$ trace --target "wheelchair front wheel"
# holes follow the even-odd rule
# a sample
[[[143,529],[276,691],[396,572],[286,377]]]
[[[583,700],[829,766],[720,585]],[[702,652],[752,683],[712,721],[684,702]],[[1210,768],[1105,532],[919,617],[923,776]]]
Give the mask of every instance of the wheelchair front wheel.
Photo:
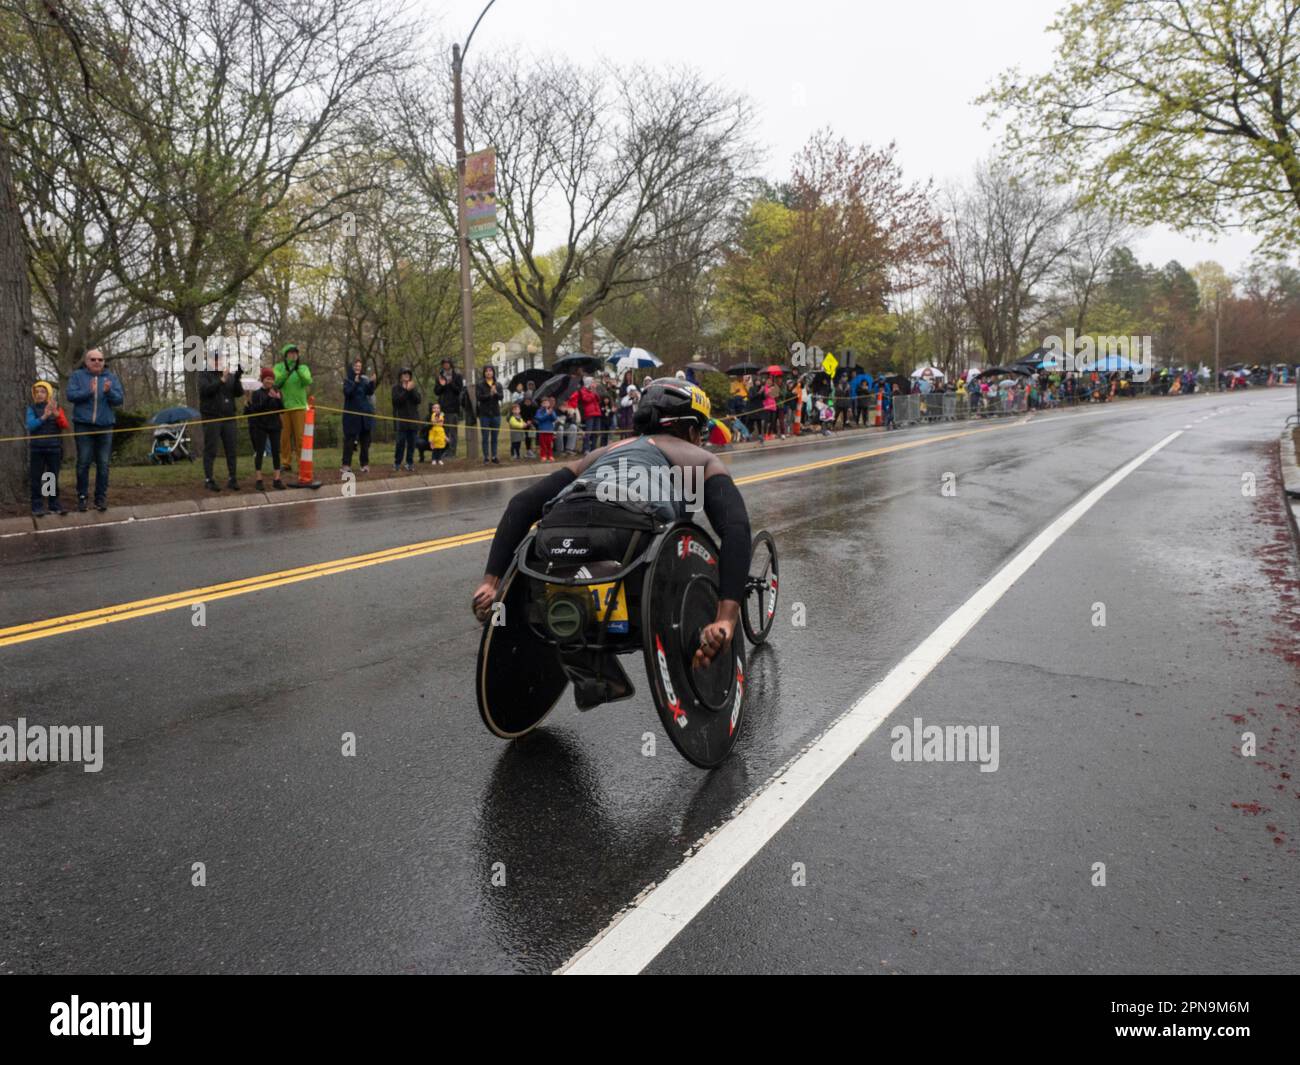
[[[741,605],[741,620],[744,631],[751,644],[758,645],[765,641],[773,625],[776,611],[779,582],[779,560],[774,539],[768,531],[762,530],[754,537],[744,599]]]

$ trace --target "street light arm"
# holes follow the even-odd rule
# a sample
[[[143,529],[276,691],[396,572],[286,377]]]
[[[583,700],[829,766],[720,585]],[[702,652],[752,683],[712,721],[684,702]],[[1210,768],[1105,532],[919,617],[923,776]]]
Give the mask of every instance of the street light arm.
[[[460,51],[460,58],[463,60],[474,34],[483,18],[496,1],[490,0],[487,4],[476,20],[465,42]]]

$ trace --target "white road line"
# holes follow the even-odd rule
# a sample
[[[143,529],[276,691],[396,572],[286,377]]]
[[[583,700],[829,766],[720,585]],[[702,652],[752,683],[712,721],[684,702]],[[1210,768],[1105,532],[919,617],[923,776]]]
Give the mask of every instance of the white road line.
[[[733,819],[721,828],[662,883],[647,890],[636,903],[557,972],[572,975],[639,973],[663,950],[795,814],[938,665],[955,646],[1052,545],[1117,484],[1183,433],[1176,430],[1107,477],[1057,517],[824,733],[765,786]]]

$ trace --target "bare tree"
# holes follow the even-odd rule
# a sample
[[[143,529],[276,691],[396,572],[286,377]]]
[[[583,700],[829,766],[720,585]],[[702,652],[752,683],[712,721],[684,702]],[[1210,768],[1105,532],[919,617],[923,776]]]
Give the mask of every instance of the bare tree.
[[[479,63],[466,92],[467,149],[491,146],[497,150],[499,237],[471,245],[474,271],[537,334],[547,359],[582,319],[613,300],[653,284],[716,254],[719,239],[714,222],[728,210],[754,157],[748,139],[752,119],[749,104],[689,71],[620,70],[619,79],[554,58],[531,66],[509,60]],[[400,91],[400,124],[394,135],[426,193],[451,228],[457,207],[453,159],[442,78],[408,85]]]
[[[115,273],[131,297],[174,318],[183,335],[205,338],[219,330],[238,302],[243,287],[282,248],[339,220],[360,188],[333,184],[330,160],[354,139],[374,86],[404,69],[410,42],[401,12],[367,0],[109,0],[93,6],[5,0],[24,32],[24,59],[41,72],[46,90],[45,119],[63,129],[77,149],[74,181],[92,191]],[[81,75],[78,91],[70,93],[66,74],[70,54]],[[193,403],[197,390],[190,374],[186,389]]]
[[[1043,292],[1067,254],[1067,224],[1070,201],[1044,182],[1012,174],[1006,164],[991,159],[978,165],[971,188],[952,194],[947,228],[949,269],[967,307],[987,358],[996,363],[1015,358],[1025,336],[1044,316]]]
[[[1077,336],[1084,334],[1093,300],[1104,281],[1105,268],[1113,252],[1129,242],[1133,235],[1132,227],[1111,211],[1103,207],[1076,204],[1071,213],[1065,238],[1065,252],[1060,273],[1060,287],[1073,316],[1071,324]]]

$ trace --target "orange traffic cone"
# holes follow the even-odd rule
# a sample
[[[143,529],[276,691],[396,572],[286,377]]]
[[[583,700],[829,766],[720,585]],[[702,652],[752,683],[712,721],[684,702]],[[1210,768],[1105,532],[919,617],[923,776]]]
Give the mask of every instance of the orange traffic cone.
[[[883,392],[877,392],[877,399],[874,424],[881,427],[884,423],[883,412]]]
[[[313,471],[314,431],[314,397],[308,397],[308,401],[298,473],[298,481],[295,487],[317,489],[321,487],[321,482],[315,481]]]

